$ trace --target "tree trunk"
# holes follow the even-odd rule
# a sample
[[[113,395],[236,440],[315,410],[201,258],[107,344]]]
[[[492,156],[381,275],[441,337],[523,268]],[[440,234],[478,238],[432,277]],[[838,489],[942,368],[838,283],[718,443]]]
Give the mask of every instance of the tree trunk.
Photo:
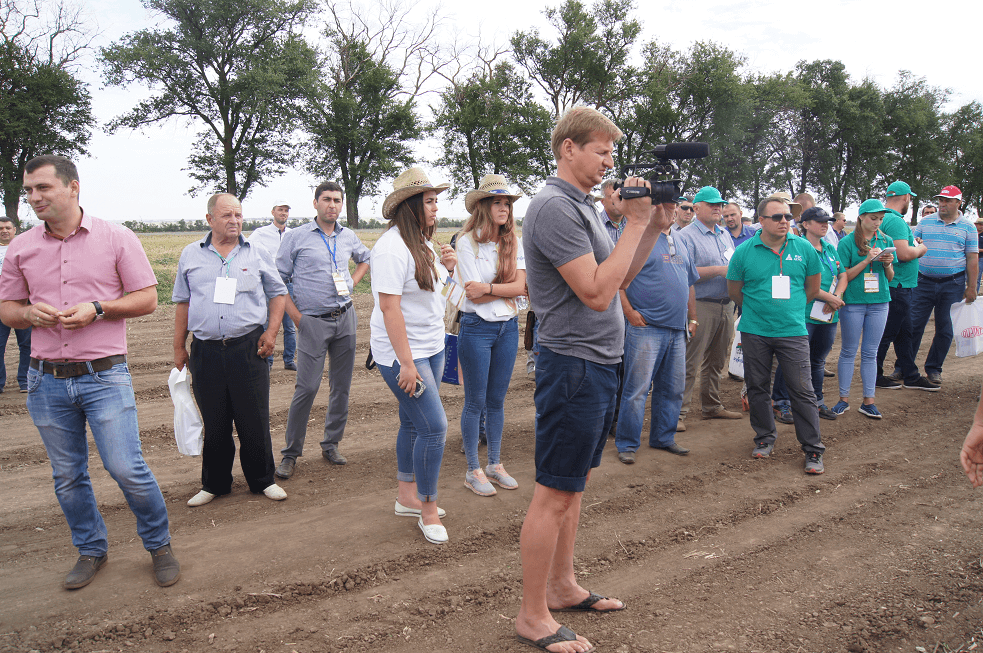
[[[18,211],[20,200],[20,194],[8,192],[4,194],[4,203],[5,215],[13,220],[15,228],[19,230],[20,226],[20,221],[18,215]]]
[[[359,225],[359,220],[357,202],[357,198],[351,193],[346,193],[347,221],[347,226],[352,229],[357,229]]]

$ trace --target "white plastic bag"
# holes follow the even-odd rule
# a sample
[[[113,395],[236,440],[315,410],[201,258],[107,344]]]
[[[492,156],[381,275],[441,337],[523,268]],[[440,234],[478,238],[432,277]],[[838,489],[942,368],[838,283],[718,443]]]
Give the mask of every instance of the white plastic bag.
[[[195,456],[201,455],[203,442],[203,425],[192,395],[191,384],[188,374],[188,368],[186,364],[183,369],[172,368],[169,377],[168,384],[174,408],[174,427],[176,440],[179,452],[184,455]]]
[[[983,351],[983,300],[979,300],[967,305],[964,299],[951,306],[950,310],[956,346],[956,357],[963,357],[975,356]]]
[[[740,316],[735,321],[735,332],[731,348],[729,367],[729,372],[735,376],[743,379],[744,373],[743,349],[741,343],[741,333],[739,330]]]

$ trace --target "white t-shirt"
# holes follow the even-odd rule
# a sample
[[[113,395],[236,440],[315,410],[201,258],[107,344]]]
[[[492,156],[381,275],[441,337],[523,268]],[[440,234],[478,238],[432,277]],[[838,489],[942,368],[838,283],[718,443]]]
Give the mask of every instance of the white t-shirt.
[[[491,283],[498,271],[498,244],[494,242],[476,243],[470,234],[459,237],[457,244],[458,262],[455,272],[455,279],[463,284],[468,281],[475,281],[483,283]],[[517,315],[515,308],[503,297],[491,302],[477,304],[466,298],[462,310],[469,313],[475,313],[484,320],[494,322],[508,320]],[[521,238],[517,238],[517,255],[516,270],[525,270],[525,260]]]
[[[444,350],[444,326],[445,298],[440,294],[448,273],[435,254],[435,263],[439,278],[435,283],[433,292],[421,290],[415,278],[415,267],[413,257],[400,236],[398,227],[392,225],[380,238],[372,249],[370,261],[372,294],[374,299],[374,306],[370,321],[370,343],[373,356],[378,364],[391,368],[397,359],[387,332],[379,301],[379,292],[401,296],[400,306],[413,359],[428,358]],[[428,242],[427,246],[434,252],[433,245]]]

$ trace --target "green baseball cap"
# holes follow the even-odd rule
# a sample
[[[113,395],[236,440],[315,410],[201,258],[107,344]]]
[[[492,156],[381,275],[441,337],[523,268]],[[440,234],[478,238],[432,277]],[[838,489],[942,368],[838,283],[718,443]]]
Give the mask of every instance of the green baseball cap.
[[[704,186],[694,195],[693,203],[705,202],[711,204],[723,205],[728,203],[721,197],[719,192],[715,187],[709,186]]]
[[[867,199],[859,207],[858,215],[862,215],[870,213],[886,212],[886,208],[880,200],[876,199]]]
[[[890,197],[901,196],[909,194],[914,197],[917,197],[917,194],[913,192],[909,184],[903,181],[895,181],[888,186],[886,194],[886,197]]]

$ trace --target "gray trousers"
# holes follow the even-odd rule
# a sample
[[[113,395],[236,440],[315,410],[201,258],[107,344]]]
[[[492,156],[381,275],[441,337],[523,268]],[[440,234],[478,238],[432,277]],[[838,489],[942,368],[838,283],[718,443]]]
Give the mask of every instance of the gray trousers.
[[[811,380],[810,346],[808,336],[768,337],[742,332],[742,346],[744,353],[744,367],[751,428],[755,431],[754,444],[773,444],[776,440],[776,428],[771,398],[772,362],[776,357],[781,367],[789,395],[796,436],[805,453],[821,453],[826,449],[821,441],[818,407]]]
[[[734,331],[734,314],[733,303],[722,304],[697,300],[696,305],[698,326],[694,335],[686,347],[686,378],[680,419],[685,419],[689,411],[696,380],[699,374],[701,389],[700,396],[701,410],[703,417],[710,417],[724,408],[720,395],[720,378],[729,361],[731,343]]]
[[[351,308],[337,319],[320,318],[305,316],[297,326],[297,349],[295,359],[297,370],[295,391],[289,411],[286,432],[286,446],[280,452],[285,457],[296,458],[302,455],[312,405],[320,387],[327,357],[329,370],[328,378],[330,390],[321,449],[325,450],[336,447],[343,437],[348,417],[350,389],[355,359],[356,331],[357,319],[355,309]]]

